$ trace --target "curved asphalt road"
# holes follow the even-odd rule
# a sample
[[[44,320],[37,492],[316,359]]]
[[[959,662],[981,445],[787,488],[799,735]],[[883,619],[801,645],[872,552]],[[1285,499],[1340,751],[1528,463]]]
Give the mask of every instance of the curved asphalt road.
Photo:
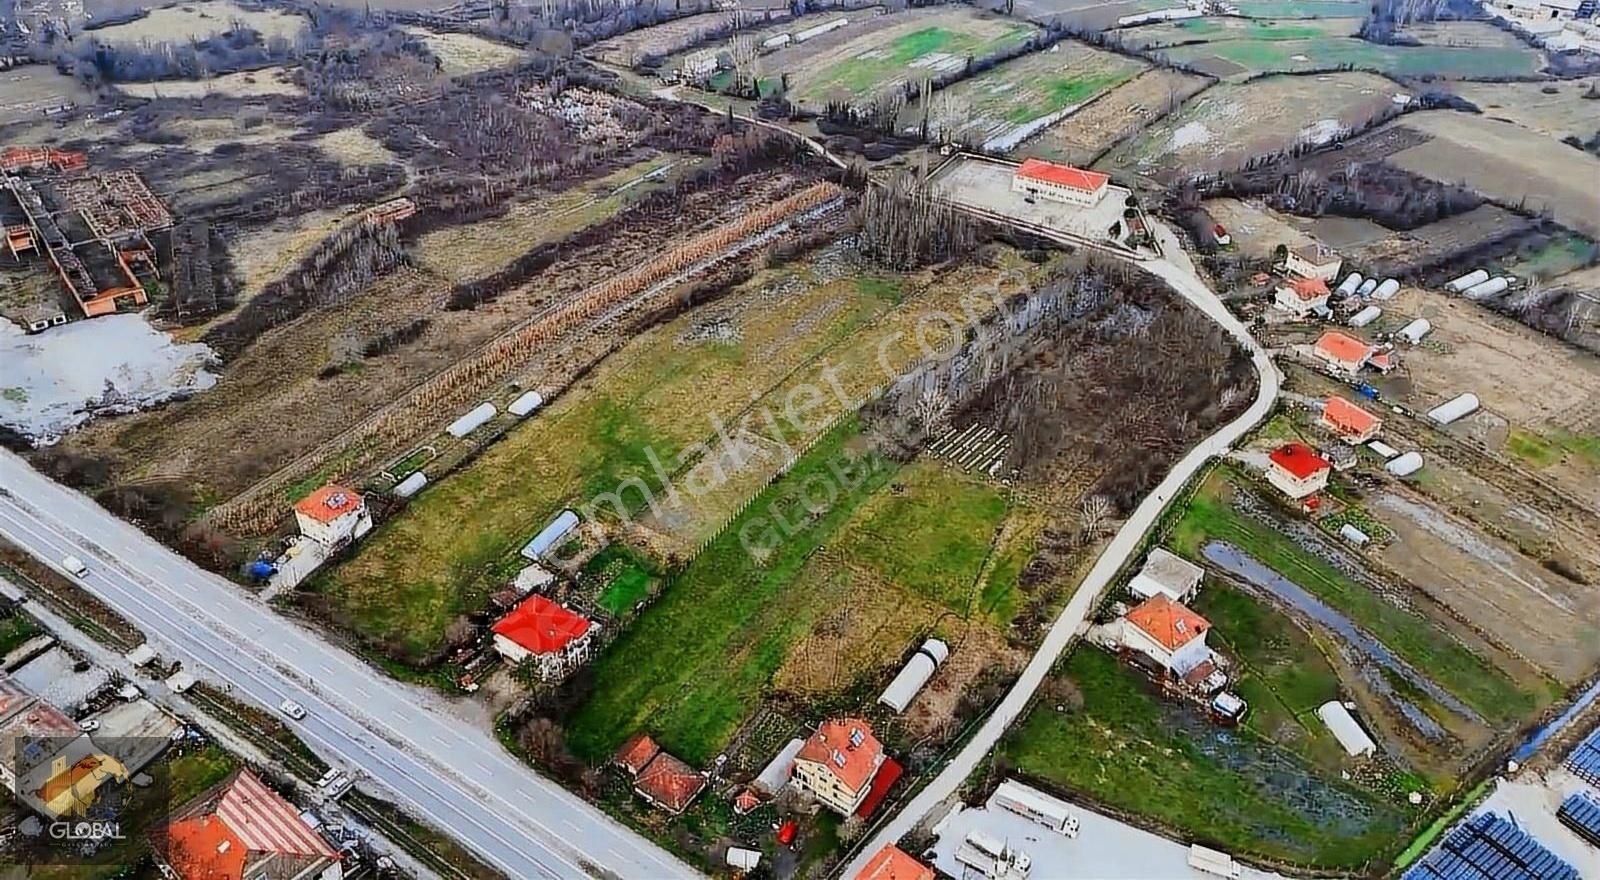
[[[1191,449],[1139,505],[1104,550],[1014,685],[976,734],[947,765],[945,769],[867,843],[840,876],[853,879],[876,851],[908,834],[933,809],[955,793],[1025,709],[1060,655],[1083,629],[1088,616],[1120,568],[1131,557],[1172,498],[1211,458],[1223,455],[1272,410],[1280,390],[1282,376],[1268,354],[1196,274],[1184,251],[1168,229],[1152,219],[1151,223],[1168,257],[1137,263],[1162,279],[1246,347],[1259,374],[1259,394],[1247,410]]]
[[[234,694],[274,711],[285,698],[301,703],[309,714],[291,727],[321,757],[368,777],[363,784],[456,840],[514,880],[611,876],[655,880],[699,876],[691,868],[511,757],[489,733],[448,715],[434,694],[395,681],[241,591],[235,584],[203,571],[76,492],[44,478],[16,455],[0,452],[0,534],[55,568],[67,554],[81,558],[91,571],[80,583],[139,629],[161,653],[205,678],[230,683]]]

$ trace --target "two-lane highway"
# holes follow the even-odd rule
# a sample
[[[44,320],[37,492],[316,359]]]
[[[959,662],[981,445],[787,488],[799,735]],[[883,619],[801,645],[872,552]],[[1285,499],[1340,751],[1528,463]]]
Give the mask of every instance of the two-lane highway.
[[[160,652],[202,676],[231,684],[233,694],[273,711],[286,698],[302,704],[309,714],[291,725],[308,745],[331,763],[363,774],[366,786],[443,831],[514,880],[614,875],[652,880],[698,876],[691,868],[509,756],[490,733],[451,716],[434,694],[396,682],[219,577],[203,571],[77,493],[48,480],[10,452],[0,451],[0,534],[58,570],[61,558],[76,555],[90,567],[81,584],[140,630]]]

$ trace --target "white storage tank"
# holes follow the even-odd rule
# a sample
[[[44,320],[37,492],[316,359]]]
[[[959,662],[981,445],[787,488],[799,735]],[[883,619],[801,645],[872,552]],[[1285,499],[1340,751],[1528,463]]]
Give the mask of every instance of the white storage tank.
[[[1489,279],[1489,273],[1483,269],[1477,269],[1450,281],[1444,287],[1451,292],[1460,293],[1472,287]]]
[[[1364,298],[1370,295],[1376,288],[1378,284],[1378,280],[1369,278],[1362,283],[1357,290],[1357,295]]]
[[[1486,280],[1466,289],[1462,294],[1472,299],[1480,299],[1500,294],[1509,288],[1509,281],[1507,277],[1502,276]]]
[[[542,407],[544,400],[537,391],[528,391],[518,397],[507,407],[507,411],[514,416],[521,418],[528,416]]]
[[[1380,300],[1386,300],[1390,299],[1396,295],[1400,289],[1400,285],[1398,281],[1394,279],[1385,279],[1376,288],[1372,293],[1372,298]]]
[[[1387,471],[1397,477],[1407,477],[1419,471],[1423,465],[1423,458],[1419,452],[1411,451],[1390,460],[1385,466]]]
[[[1337,293],[1343,296],[1348,296],[1354,294],[1363,280],[1363,276],[1355,272],[1350,272],[1337,287]]]
[[[459,438],[463,438],[486,423],[496,415],[498,411],[492,403],[484,402],[460,417],[449,425],[446,430],[450,435]]]
[[[929,638],[918,650],[880,696],[879,702],[899,713],[903,712],[915,696],[949,655],[948,645],[940,640]]]
[[[420,470],[412,473],[394,487],[393,494],[403,498],[408,498],[413,496],[427,485],[427,476]]]
[[[1367,326],[1381,316],[1382,310],[1376,306],[1370,305],[1365,307],[1353,315],[1348,320],[1348,325],[1354,328],[1359,328]]]
[[[1427,414],[1430,419],[1441,425],[1447,425],[1476,411],[1480,407],[1480,402],[1476,395],[1469,392],[1462,394],[1431,410]]]
[[[1414,345],[1420,342],[1431,330],[1431,324],[1426,318],[1417,318],[1409,323],[1399,331],[1397,335],[1409,343]]]

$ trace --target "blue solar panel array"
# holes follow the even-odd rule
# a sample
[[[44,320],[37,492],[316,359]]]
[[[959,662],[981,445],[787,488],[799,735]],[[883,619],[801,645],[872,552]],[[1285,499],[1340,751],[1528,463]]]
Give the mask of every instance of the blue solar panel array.
[[[1404,874],[1402,880],[1581,880],[1576,868],[1552,853],[1536,840],[1506,819],[1490,812],[1472,817],[1456,828],[1422,860]]]
[[[1573,750],[1566,763],[1569,769],[1578,776],[1593,785],[1600,786],[1600,729],[1596,729]]]
[[[1579,792],[1568,797],[1557,811],[1557,818],[1590,843],[1600,847],[1600,801],[1585,793]]]

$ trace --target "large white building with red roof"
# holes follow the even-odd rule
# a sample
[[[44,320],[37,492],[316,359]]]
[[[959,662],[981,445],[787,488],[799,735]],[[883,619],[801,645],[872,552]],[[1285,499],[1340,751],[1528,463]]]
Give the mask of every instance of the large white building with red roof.
[[[847,817],[854,814],[866,799],[876,776],[887,758],[881,743],[874,735],[870,724],[859,718],[840,718],[823,722],[797,753],[792,770],[792,781],[799,788],[810,793],[826,806]]]
[[[295,516],[298,527],[302,535],[328,548],[336,548],[365,535],[374,525],[362,495],[351,488],[329,484],[318,489],[295,504]]]
[[[298,810],[249,771],[241,770],[173,815],[155,837],[154,851],[165,875],[179,880],[338,880],[343,876],[340,856],[324,838],[302,820]]]
[[[599,627],[584,617],[540,595],[533,595],[492,626],[495,650],[512,663],[532,662],[540,679],[544,681],[559,681],[587,660],[591,655]]]
[[[1106,195],[1109,179],[1108,175],[1067,165],[1031,158],[1022,162],[1013,174],[1012,191],[1087,207],[1097,205]]]
[[[1319,455],[1306,444],[1299,442],[1289,442],[1270,452],[1266,475],[1269,482],[1292,499],[1303,499],[1325,489],[1332,467],[1331,463]]]

